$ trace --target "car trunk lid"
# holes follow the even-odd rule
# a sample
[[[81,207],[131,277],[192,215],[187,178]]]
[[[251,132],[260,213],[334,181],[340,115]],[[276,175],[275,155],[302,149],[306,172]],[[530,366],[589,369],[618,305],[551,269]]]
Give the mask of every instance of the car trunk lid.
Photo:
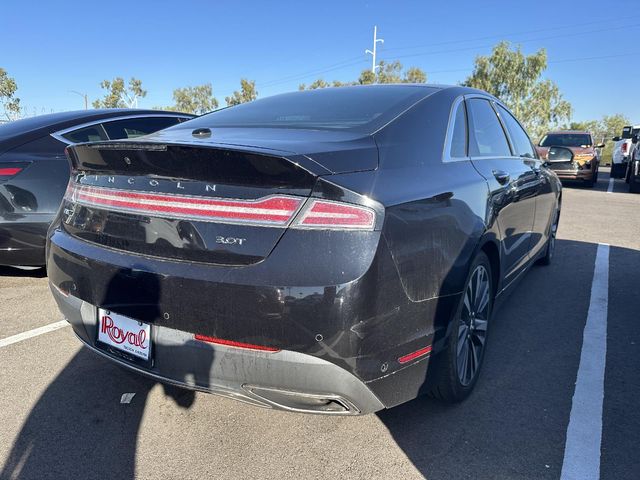
[[[329,169],[306,155],[259,146],[236,145],[207,142],[169,143],[136,141],[132,142],[108,142],[73,145],[68,150],[73,172],[61,211],[63,228],[76,237],[116,250],[176,260],[235,266],[244,266],[258,263],[269,255],[294,219],[302,210],[319,176],[332,173]],[[377,161],[377,150],[368,152]]]

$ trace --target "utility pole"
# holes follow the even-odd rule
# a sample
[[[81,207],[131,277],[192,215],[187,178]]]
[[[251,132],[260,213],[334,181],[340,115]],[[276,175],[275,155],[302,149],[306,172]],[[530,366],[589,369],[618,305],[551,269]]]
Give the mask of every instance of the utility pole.
[[[374,26],[373,43],[373,49],[372,51],[368,49],[364,51],[367,54],[371,54],[372,56],[372,67],[371,71],[375,74],[377,66],[379,65],[376,65],[376,61],[377,43],[379,42],[384,43],[384,40],[380,38],[381,39],[377,38],[377,26]]]
[[[80,95],[84,100],[85,110],[89,109],[88,108],[88,96],[85,92],[84,94],[80,92],[73,90],[71,90],[68,92],[73,93]]]

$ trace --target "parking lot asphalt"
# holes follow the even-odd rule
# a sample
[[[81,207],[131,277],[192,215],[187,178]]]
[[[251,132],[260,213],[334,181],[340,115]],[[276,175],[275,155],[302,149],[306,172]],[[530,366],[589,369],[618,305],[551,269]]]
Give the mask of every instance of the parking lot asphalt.
[[[640,479],[640,408],[640,195],[628,194],[623,180],[610,182],[605,168],[595,189],[566,186],[556,254],[551,267],[533,266],[494,317],[484,369],[472,397],[452,407],[424,397],[379,414],[360,417],[330,417],[285,413],[260,409],[224,398],[167,387],[123,370],[81,348],[68,327],[0,347],[0,479],[89,478],[148,479],[196,478],[369,479],[549,479],[572,478],[562,471],[568,439],[593,442],[566,432],[580,405],[572,400],[581,360],[601,357],[606,361],[602,417],[578,429],[585,432],[601,422],[599,472],[602,479]],[[0,268],[0,340],[61,320],[42,273],[20,271]],[[590,310],[597,244],[608,243],[608,287],[604,285],[607,325],[606,352],[583,351],[583,335]],[[129,404],[120,403],[123,393],[136,393]]]

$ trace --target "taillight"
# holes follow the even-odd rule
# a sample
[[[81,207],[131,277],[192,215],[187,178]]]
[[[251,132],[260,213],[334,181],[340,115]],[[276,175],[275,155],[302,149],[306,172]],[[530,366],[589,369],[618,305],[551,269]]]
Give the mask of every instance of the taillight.
[[[65,200],[83,205],[128,213],[143,214],[168,218],[183,218],[197,220],[266,226],[289,226],[300,229],[360,230],[373,231],[376,224],[376,214],[374,210],[365,206],[319,199],[307,199],[286,195],[271,195],[255,200],[208,198],[169,194],[123,190],[79,184],[71,180],[65,194]]]
[[[295,221],[291,228],[326,229],[373,230],[375,226],[375,222],[376,218],[375,213],[372,209],[362,206],[331,201],[321,200],[310,200],[309,204]]]
[[[278,195],[270,196],[255,200],[233,200],[150,193],[111,189],[71,183],[68,188],[66,196],[67,200],[90,206],[140,214],[144,213],[160,217],[198,219],[208,221],[279,226],[287,226],[304,201],[296,197]]]
[[[621,145],[621,150],[623,154],[626,153],[627,153],[628,148],[628,144],[626,142]]]

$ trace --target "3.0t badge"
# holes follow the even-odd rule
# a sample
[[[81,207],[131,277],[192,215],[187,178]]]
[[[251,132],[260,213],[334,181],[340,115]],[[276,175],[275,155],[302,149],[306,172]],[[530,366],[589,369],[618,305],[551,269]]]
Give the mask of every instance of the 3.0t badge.
[[[243,245],[243,243],[247,240],[244,238],[217,236],[216,239],[216,243],[220,244],[229,245]]]

